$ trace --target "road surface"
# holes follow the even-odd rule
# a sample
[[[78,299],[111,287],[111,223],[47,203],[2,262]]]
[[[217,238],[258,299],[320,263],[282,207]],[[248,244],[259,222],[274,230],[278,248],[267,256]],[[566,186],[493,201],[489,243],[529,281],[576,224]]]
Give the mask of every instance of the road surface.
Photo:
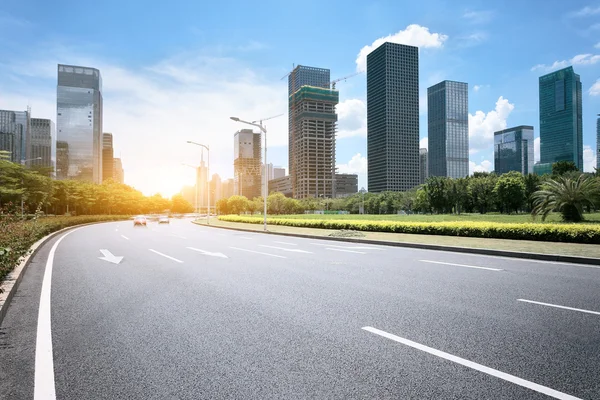
[[[198,226],[187,220],[172,220],[170,225],[149,224],[147,228],[134,228],[130,221],[86,226],[52,238],[34,257],[0,327],[0,399],[488,399],[600,399],[600,268],[587,266],[348,243],[241,232]]]

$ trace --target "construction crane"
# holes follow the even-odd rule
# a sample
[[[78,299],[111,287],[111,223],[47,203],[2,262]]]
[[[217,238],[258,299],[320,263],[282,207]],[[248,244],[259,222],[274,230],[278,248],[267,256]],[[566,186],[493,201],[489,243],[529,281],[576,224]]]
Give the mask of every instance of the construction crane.
[[[295,68],[295,63],[294,63],[291,71],[290,71],[283,76],[280,80],[282,80],[286,78],[292,73]]]
[[[266,118],[261,119],[256,121],[252,121],[252,123],[256,123],[259,122],[261,123],[265,121],[269,120],[285,115],[286,114],[282,114],[284,113],[280,114]]]
[[[332,90],[335,90],[335,86],[337,82],[344,81],[348,79],[358,75],[364,73],[364,71],[359,71],[352,74],[345,76],[341,78],[336,79],[330,82],[330,83],[332,86]]]

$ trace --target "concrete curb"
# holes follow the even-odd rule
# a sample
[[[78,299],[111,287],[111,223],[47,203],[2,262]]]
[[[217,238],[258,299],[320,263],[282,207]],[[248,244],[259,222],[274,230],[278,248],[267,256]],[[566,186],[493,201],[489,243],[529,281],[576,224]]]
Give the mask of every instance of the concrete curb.
[[[566,263],[582,264],[589,265],[600,266],[600,258],[594,258],[553,254],[547,254],[535,253],[479,248],[457,247],[453,246],[435,245],[415,243],[385,241],[369,239],[351,238],[347,238],[290,233],[285,232],[259,231],[247,229],[202,224],[191,221],[198,225],[230,230],[245,232],[250,232],[286,236],[314,239],[356,243],[361,244],[382,245],[386,246],[412,248],[417,249],[444,251],[471,254],[486,255],[503,257]]]
[[[64,228],[49,234],[36,242],[30,247],[28,255],[22,258],[18,266],[13,269],[0,284],[0,289],[4,290],[0,295],[0,324],[2,323],[10,304],[12,298],[16,292],[26,269],[29,264],[30,259],[34,257],[42,246],[44,244],[52,238],[57,235],[68,230],[89,225],[111,222],[119,222],[117,221],[98,221],[100,222],[95,222],[79,224]]]

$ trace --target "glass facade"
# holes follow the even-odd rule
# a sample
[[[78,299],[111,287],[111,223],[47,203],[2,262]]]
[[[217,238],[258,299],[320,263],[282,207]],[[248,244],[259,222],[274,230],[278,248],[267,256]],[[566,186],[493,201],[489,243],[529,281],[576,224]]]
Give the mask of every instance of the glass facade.
[[[420,181],[419,154],[419,55],[417,47],[386,42],[367,55],[367,144],[368,166],[368,190],[372,192],[395,191],[406,191],[418,185]]]
[[[41,157],[41,160],[32,160],[29,164],[51,168],[55,171],[56,165],[56,134],[54,121],[47,119],[30,118],[30,135],[28,159],[31,159]]]
[[[456,178],[466,177],[469,173],[469,144],[468,121],[468,84],[462,82],[444,81],[428,88],[428,150],[429,176],[438,176]]]
[[[99,70],[91,68],[58,64],[57,106],[57,178],[84,180],[98,183],[102,183],[102,115],[103,111],[102,82]]]
[[[531,126],[517,126],[519,127],[510,128],[500,131],[494,133],[494,149],[495,171],[498,175],[512,171],[518,171],[525,175],[530,174],[534,172],[534,128]]]
[[[22,123],[18,122],[17,113],[16,111],[0,110],[0,150],[5,151],[9,153],[8,158],[11,162],[17,163],[21,163],[25,158],[23,150],[23,145],[25,141],[25,128]]]
[[[429,176],[428,167],[428,149],[422,147],[419,151],[419,155],[420,175],[420,184],[424,184]]]
[[[539,78],[540,141],[540,162],[551,164],[558,161],[573,161],[579,170],[583,170],[582,98],[582,89],[579,75],[575,73],[572,66],[543,76]]]

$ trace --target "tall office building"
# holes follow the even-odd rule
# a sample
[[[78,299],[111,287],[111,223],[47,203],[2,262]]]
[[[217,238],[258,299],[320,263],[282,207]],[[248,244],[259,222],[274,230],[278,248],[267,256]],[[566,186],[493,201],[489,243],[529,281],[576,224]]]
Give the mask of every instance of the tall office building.
[[[533,126],[518,126],[500,131],[494,132],[494,171],[498,174],[503,174],[512,171],[516,171],[520,172],[524,175],[533,173],[534,163],[534,130]]]
[[[288,128],[288,161],[289,175],[293,177],[297,153],[294,147],[296,142],[295,119],[296,115],[294,113],[295,107],[292,101],[292,96],[303,86],[319,87],[329,89],[330,85],[330,70],[326,69],[299,65],[288,75],[288,95],[289,99]]]
[[[419,151],[419,180],[420,184],[424,184],[429,176],[428,152],[428,148],[420,148]]]
[[[273,172],[273,179],[283,178],[285,175],[285,168],[279,167],[274,167]]]
[[[222,198],[228,198],[234,195],[235,191],[235,183],[234,179],[230,178],[222,181]]]
[[[568,67],[543,76],[539,78],[540,141],[540,164],[550,164],[560,161],[573,161],[579,170],[583,171],[582,106],[582,88],[579,75],[575,73],[572,67]]]
[[[597,150],[596,155],[597,153],[597,164],[596,169],[598,170],[595,172],[599,172],[600,174],[600,114],[598,114],[597,125],[597,143],[596,141]]]
[[[291,148],[293,148],[291,172],[293,197],[299,199],[310,197],[321,197],[330,198],[335,197],[335,139],[337,120],[337,116],[335,108],[339,101],[339,93],[335,90],[310,86],[303,86],[290,96],[292,131],[292,137]]]
[[[198,191],[198,205],[201,209],[207,207],[209,199],[208,198],[209,194],[208,194],[207,190],[209,190],[208,185],[208,174],[209,172],[206,164],[203,159],[203,151],[202,149],[200,166],[196,168],[196,187]]]
[[[105,181],[109,180],[114,179],[114,158],[113,135],[110,133],[103,133],[102,163],[102,180]]]
[[[335,174],[335,197],[340,198],[347,197],[358,193],[358,174]]]
[[[234,194],[238,195],[242,195],[250,199],[261,196],[262,171],[261,160],[261,133],[253,133],[252,129],[243,129],[235,133],[234,138]]]
[[[58,176],[63,179],[75,179],[101,183],[102,179],[102,122],[103,110],[102,83],[100,71],[93,68],[58,64],[57,104],[57,139],[61,144],[62,151],[57,151],[57,164],[65,167]],[[67,154],[67,158],[60,159]]]
[[[469,173],[469,145],[468,122],[468,84],[462,82],[444,81],[428,88],[428,168],[429,176],[436,176],[456,178],[466,177]]]
[[[211,200],[210,198],[211,210],[216,204],[216,202],[222,198],[222,182],[220,176],[217,174],[213,174],[210,182],[210,186]]]
[[[8,156],[7,159],[15,163],[22,163],[25,159],[23,148],[23,144],[25,141],[25,127],[22,122],[17,116],[17,112],[6,110],[0,110],[0,150],[7,152]]]
[[[41,166],[48,168],[52,168],[54,175],[56,166],[56,134],[54,122],[49,119],[30,118],[30,137],[28,149],[28,159],[42,158],[39,160],[32,160],[31,165]]]
[[[368,192],[397,191],[407,191],[419,184],[419,74],[418,47],[386,42],[370,53],[367,57],[367,143],[368,165]]]
[[[122,164],[122,162],[120,158],[114,158],[113,161],[113,179],[117,182],[123,184],[124,182],[124,170]]]

